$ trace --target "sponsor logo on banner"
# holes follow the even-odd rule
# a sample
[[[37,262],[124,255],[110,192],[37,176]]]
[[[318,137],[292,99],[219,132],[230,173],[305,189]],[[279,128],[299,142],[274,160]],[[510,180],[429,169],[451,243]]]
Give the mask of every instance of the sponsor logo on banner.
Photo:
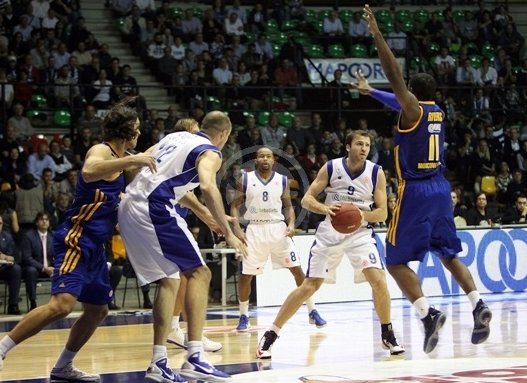
[[[346,84],[355,81],[355,73],[360,69],[370,84],[387,84],[388,81],[384,73],[379,58],[346,58],[344,59],[310,59],[314,66],[309,61],[305,60],[304,61],[311,84],[321,84],[322,82],[320,75],[316,68],[321,72],[328,81],[333,81],[334,77],[333,73],[337,70],[342,70],[342,82]],[[397,62],[405,74],[405,58],[397,58]]]
[[[458,255],[459,259],[470,269],[479,291],[483,293],[496,293],[500,292],[523,291],[527,289],[527,234],[527,229],[523,228],[515,229],[463,230],[456,232],[462,243],[463,250]],[[432,280],[439,283],[442,295],[453,295],[464,294],[460,287],[443,265],[438,257],[427,254],[423,262],[409,264],[417,267],[416,271],[423,282]],[[385,257],[385,233],[379,233],[376,237],[377,246],[382,257]]]

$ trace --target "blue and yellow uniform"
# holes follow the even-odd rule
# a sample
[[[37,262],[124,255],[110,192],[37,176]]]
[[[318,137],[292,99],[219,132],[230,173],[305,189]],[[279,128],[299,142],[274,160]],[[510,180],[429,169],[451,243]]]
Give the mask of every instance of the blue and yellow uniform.
[[[66,221],[55,231],[53,242],[55,257],[52,281],[52,294],[69,293],[77,297],[80,302],[98,305],[104,305],[110,302],[113,293],[110,284],[106,255],[104,245],[111,238],[117,223],[117,212],[120,196],[126,186],[123,172],[115,179],[111,181],[100,180],[88,183],[84,181],[81,173],[78,177],[74,201],[67,214]]]
[[[460,241],[457,237],[451,206],[450,185],[443,173],[444,168],[445,114],[434,102],[420,102],[421,116],[418,122],[410,129],[402,129],[400,123],[394,138],[395,146],[394,150],[397,174],[399,181],[397,204],[386,236],[386,264],[391,265],[404,264],[416,260],[422,261],[428,251],[441,256],[453,257],[462,250]]]

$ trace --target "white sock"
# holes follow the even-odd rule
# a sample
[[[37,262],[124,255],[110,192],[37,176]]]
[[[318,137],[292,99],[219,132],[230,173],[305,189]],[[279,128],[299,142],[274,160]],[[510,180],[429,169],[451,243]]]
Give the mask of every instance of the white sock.
[[[167,357],[167,350],[166,346],[156,345],[154,345],[153,348],[153,353],[152,362],[154,362]]]
[[[477,304],[481,298],[480,295],[480,293],[476,290],[474,290],[467,294],[467,296],[470,301],[472,305],[472,309],[474,310],[475,309]]]
[[[428,314],[429,308],[430,307],[425,297],[422,297],[413,302],[413,305],[417,311],[421,319],[425,318]]]
[[[200,360],[204,360],[202,359],[203,351],[203,342],[201,341],[190,341],[188,342],[187,343],[187,359],[191,356],[196,353],[198,353],[199,357]]]
[[[78,352],[73,352],[68,350],[64,348],[61,353],[56,363],[55,364],[55,368],[59,368],[60,369],[65,367],[68,363],[72,362],[77,353]]]
[[[174,330],[179,328],[180,327],[179,325],[180,315],[174,315],[172,319],[172,329]]]
[[[7,335],[5,335],[0,342],[0,357],[5,357],[10,350],[16,346],[15,342]]]
[[[240,316],[243,315],[247,315],[245,316],[249,317],[249,301],[241,302],[240,300],[239,304]]]
[[[274,332],[278,335],[281,329],[281,328],[277,326],[273,323],[270,327],[269,329]]]
[[[308,310],[308,313],[312,313],[310,312],[315,309],[315,304],[312,297],[309,297],[305,302],[306,305]]]

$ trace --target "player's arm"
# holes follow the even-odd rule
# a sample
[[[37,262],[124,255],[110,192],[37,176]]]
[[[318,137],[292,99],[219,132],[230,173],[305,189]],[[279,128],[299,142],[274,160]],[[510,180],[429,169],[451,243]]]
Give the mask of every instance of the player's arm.
[[[216,232],[221,232],[219,225],[218,225],[207,207],[201,203],[192,191],[188,191],[178,202],[179,204],[184,207],[189,209],[203,222],[211,229]]]
[[[126,169],[125,172],[125,178],[127,186],[130,182],[132,182],[135,177],[139,172],[142,169],[138,167],[139,168],[131,169]],[[158,144],[155,144],[146,150],[143,154],[152,156],[155,149],[157,148]]]
[[[367,21],[377,49],[379,58],[384,72],[391,85],[395,95],[401,107],[402,111],[403,122],[405,126],[412,126],[417,123],[421,116],[421,110],[417,99],[408,89],[406,85],[400,68],[393,54],[381,33],[378,26],[373,12],[367,4],[364,8],[364,16]]]
[[[230,213],[234,220],[233,225],[234,232],[239,238],[243,238],[245,241],[245,234],[240,224],[240,209],[243,204],[245,200],[245,194],[243,190],[243,176],[236,181],[235,197],[231,204]]]
[[[327,164],[325,164],[319,171],[316,178],[309,187],[301,202],[302,207],[311,212],[319,214],[326,215],[334,216],[336,211],[340,208],[340,204],[331,205],[327,205],[318,201],[317,197],[324,191],[329,182],[329,175],[327,169]]]
[[[281,198],[282,199],[283,211],[287,226],[287,236],[292,237],[295,233],[295,218],[296,220],[294,209],[291,200],[290,192],[289,183],[286,183],[286,186]]]
[[[200,187],[207,206],[223,233],[225,233],[225,238],[228,244],[239,251],[245,258],[247,255],[247,246],[235,236],[230,226],[226,217],[220,192],[216,184],[216,175],[221,166],[221,159],[218,153],[208,150],[203,153],[197,160],[197,169],[200,182]]]
[[[370,86],[368,80],[364,76],[360,68],[355,74],[356,83],[350,83],[350,86],[360,92],[360,94],[367,95],[382,103],[390,108],[395,111],[399,112],[402,109],[394,94],[390,92],[383,91]]]
[[[114,158],[109,147],[103,144],[99,144],[90,148],[86,156],[82,170],[82,176],[86,182],[92,182],[100,180],[114,178],[116,173],[129,169],[134,169],[148,166],[152,172],[156,172],[156,164],[154,158],[150,155],[140,154],[130,155],[120,158]]]
[[[362,211],[363,215],[363,220],[367,222],[385,222],[387,218],[387,205],[386,182],[386,178],[384,172],[380,168],[377,174],[377,180],[376,187],[374,191],[374,206],[373,210],[369,211]]]

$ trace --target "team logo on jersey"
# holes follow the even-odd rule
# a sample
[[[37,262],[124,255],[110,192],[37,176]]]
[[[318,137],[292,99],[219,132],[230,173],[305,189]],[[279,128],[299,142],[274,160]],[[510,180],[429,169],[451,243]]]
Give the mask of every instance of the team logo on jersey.
[[[439,123],[432,123],[428,125],[428,132],[432,134],[435,133],[440,133],[441,131],[441,124]]]

